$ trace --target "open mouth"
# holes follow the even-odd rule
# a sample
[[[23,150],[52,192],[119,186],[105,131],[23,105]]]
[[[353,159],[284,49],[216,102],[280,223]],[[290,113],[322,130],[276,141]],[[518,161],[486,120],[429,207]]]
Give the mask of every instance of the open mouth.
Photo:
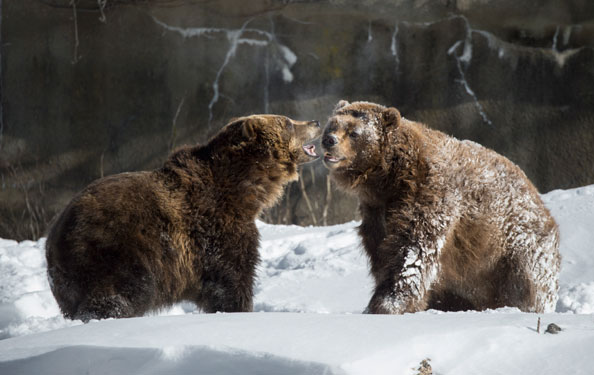
[[[342,160],[343,160],[343,158],[339,158],[335,157],[328,153],[325,153],[324,157],[324,161],[331,163],[337,163]]]
[[[302,146],[303,149],[306,154],[312,157],[316,157],[318,156],[315,151],[315,145],[311,144],[307,144]]]

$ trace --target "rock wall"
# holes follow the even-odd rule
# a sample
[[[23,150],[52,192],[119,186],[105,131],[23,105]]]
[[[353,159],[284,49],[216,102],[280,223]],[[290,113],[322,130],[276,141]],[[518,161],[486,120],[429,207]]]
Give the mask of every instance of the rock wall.
[[[586,0],[555,1],[471,0],[341,0],[329,1],[231,0],[209,1],[187,0],[104,1],[80,0],[71,5],[69,0],[5,0],[1,3],[0,202],[0,237],[20,239],[41,237],[51,220],[80,189],[96,178],[118,172],[158,167],[172,148],[187,143],[204,142],[232,117],[252,113],[281,113],[296,118],[325,120],[339,99],[373,101],[398,107],[404,115],[461,138],[469,138],[502,153],[521,166],[542,192],[594,183],[594,3]],[[302,180],[288,187],[285,199],[262,216],[274,223],[331,224],[357,218],[356,201],[331,187],[320,162],[302,169]]]

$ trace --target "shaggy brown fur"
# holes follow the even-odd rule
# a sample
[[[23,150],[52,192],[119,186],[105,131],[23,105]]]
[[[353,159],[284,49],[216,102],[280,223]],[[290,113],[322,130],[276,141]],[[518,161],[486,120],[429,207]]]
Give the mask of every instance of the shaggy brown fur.
[[[152,171],[119,174],[98,180],[86,188],[71,201],[51,229],[46,246],[49,279],[53,293],[65,317],[85,320],[112,317],[132,317],[185,300],[193,301],[206,312],[227,311],[251,311],[255,268],[258,261],[259,234],[254,221],[263,208],[272,206],[282,193],[284,185],[298,177],[297,165],[314,159],[313,146],[301,146],[304,142],[320,136],[321,130],[317,121],[298,122],[282,116],[268,115],[256,115],[233,120],[205,146],[185,147],[173,153],[162,168]]]
[[[367,309],[372,313],[404,313],[433,308],[443,310],[486,309],[513,305],[524,311],[553,311],[557,300],[559,262],[557,226],[542,202],[536,190],[521,170],[506,158],[471,141],[461,141],[401,117],[396,109],[365,102],[349,103],[341,100],[326,126],[322,143],[326,152],[324,160],[334,180],[343,188],[356,194],[359,198],[362,223],[359,229],[377,287]]]

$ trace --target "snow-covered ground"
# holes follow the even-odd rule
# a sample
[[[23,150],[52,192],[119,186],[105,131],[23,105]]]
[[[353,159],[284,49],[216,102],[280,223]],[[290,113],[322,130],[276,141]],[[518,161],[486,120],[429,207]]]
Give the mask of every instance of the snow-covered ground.
[[[0,374],[348,374],[416,374],[421,361],[428,358],[434,374],[594,374],[594,206],[593,186],[548,193],[542,197],[560,226],[562,263],[560,299],[555,314],[527,314],[511,308],[484,312],[442,313],[434,311],[398,316],[375,316],[359,314],[367,304],[373,285],[367,271],[367,261],[360,247],[355,223],[326,227],[275,226],[259,223],[262,236],[261,261],[255,299],[255,314],[199,314],[191,303],[180,304],[167,311],[142,318],[98,321],[84,324],[63,319],[49,289],[45,271],[44,240],[18,242],[0,239],[0,339]],[[563,330],[556,335],[542,333],[549,323],[557,323]],[[536,331],[538,316],[541,320],[540,335]]]

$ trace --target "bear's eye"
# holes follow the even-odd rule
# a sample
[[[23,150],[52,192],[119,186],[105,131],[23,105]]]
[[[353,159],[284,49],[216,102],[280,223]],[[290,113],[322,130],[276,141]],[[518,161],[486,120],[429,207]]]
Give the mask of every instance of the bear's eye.
[[[353,111],[352,114],[353,117],[358,118],[364,118],[366,117],[364,112],[357,111]]]
[[[360,134],[355,131],[354,131],[350,133],[349,136],[349,137],[354,139],[355,138],[359,137]]]

